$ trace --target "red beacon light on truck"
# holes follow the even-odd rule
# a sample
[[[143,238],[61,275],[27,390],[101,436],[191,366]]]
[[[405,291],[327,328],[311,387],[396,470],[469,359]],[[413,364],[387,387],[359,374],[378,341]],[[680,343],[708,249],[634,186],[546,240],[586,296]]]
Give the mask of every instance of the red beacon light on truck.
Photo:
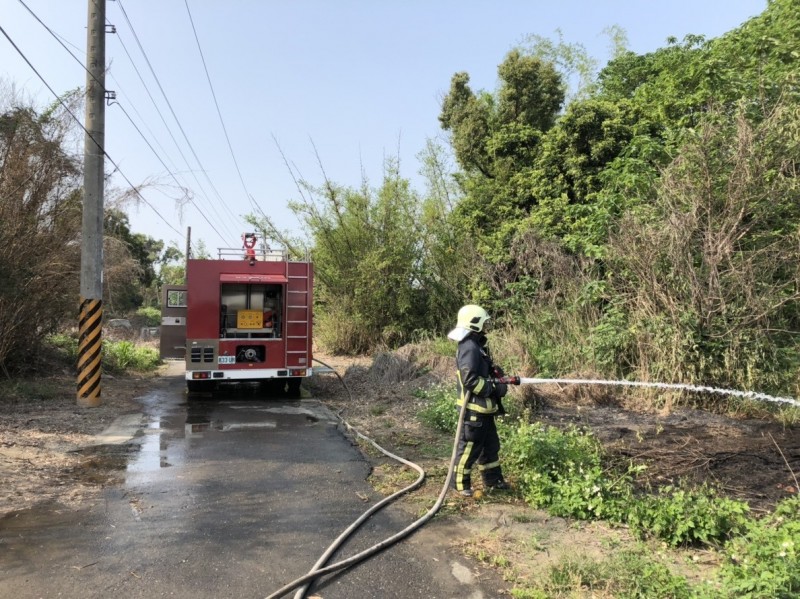
[[[244,258],[250,262],[248,263],[252,266],[256,263],[256,256],[255,247],[257,240],[255,233],[245,233],[242,235],[243,243],[243,249],[245,250],[245,254]]]

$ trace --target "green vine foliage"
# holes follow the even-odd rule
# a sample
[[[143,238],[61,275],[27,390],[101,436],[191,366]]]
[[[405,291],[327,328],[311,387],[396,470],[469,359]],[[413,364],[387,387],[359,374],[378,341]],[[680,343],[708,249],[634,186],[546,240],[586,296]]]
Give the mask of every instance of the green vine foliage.
[[[433,429],[452,434],[456,431],[459,414],[456,403],[457,391],[452,385],[440,385],[416,391],[415,396],[422,400],[423,405],[418,414],[421,421]]]
[[[759,520],[748,521],[746,533],[732,541],[725,549],[726,559],[720,571],[719,584],[707,589],[707,596],[752,599],[769,598],[788,599],[800,596],[800,497],[795,496],[781,502],[773,513]]]
[[[668,486],[661,489],[657,494],[640,496],[634,489],[643,466],[617,463],[606,454],[598,440],[589,433],[573,428],[565,430],[523,421],[499,425],[503,446],[503,466],[515,482],[524,498],[531,506],[545,509],[553,515],[588,520],[600,519],[626,523],[642,537],[655,537],[673,546],[720,546],[730,539],[744,532],[748,524],[749,507],[746,503],[721,497],[710,487],[689,488]]]
[[[624,521],[626,503],[630,495],[632,470],[619,470],[608,465],[604,459],[602,447],[592,435],[575,429],[564,431],[537,423],[520,422],[516,425],[503,425],[499,427],[503,442],[503,463],[510,476],[515,479],[525,500],[533,506],[545,508],[554,515],[584,519],[608,519],[614,521]]]
[[[746,525],[749,508],[746,503],[718,496],[714,490],[708,487],[689,490],[671,486],[661,488],[657,495],[644,497],[633,503],[626,520],[632,529],[642,535],[651,535],[664,540],[672,546],[698,546],[720,544],[743,531]]]

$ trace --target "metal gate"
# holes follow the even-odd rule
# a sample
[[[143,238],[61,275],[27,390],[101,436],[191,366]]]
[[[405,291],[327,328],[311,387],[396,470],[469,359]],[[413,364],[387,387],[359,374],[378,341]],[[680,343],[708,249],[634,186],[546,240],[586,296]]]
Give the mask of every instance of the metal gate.
[[[165,285],[163,290],[160,338],[160,355],[162,359],[185,359],[186,349],[187,286]]]

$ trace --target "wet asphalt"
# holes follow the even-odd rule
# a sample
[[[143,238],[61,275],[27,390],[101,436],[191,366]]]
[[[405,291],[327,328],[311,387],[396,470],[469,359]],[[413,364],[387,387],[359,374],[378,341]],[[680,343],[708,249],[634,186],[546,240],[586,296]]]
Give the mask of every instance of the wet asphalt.
[[[366,482],[371,467],[340,428],[334,415],[315,399],[292,400],[232,392],[222,396],[186,399],[182,378],[176,377],[141,400],[143,413],[126,415],[116,428],[97,438],[98,445],[83,450],[106,468],[118,470],[120,483],[106,486],[101,499],[76,512],[48,504],[0,519],[0,597],[19,599],[46,597],[88,598],[92,597],[263,598],[305,573],[340,532],[381,497]],[[344,573],[323,579],[309,594],[325,598],[444,598],[477,599],[496,596],[487,580],[475,579],[471,565],[449,545],[459,535],[448,522],[436,519],[415,535]],[[403,529],[417,517],[391,505],[371,518],[335,558],[345,558]]]

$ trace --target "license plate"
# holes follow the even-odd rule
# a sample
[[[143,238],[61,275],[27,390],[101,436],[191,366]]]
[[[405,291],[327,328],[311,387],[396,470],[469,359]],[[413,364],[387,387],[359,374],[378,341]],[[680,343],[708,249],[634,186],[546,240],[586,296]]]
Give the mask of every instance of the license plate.
[[[236,360],[235,356],[218,356],[218,364],[235,364]]]

